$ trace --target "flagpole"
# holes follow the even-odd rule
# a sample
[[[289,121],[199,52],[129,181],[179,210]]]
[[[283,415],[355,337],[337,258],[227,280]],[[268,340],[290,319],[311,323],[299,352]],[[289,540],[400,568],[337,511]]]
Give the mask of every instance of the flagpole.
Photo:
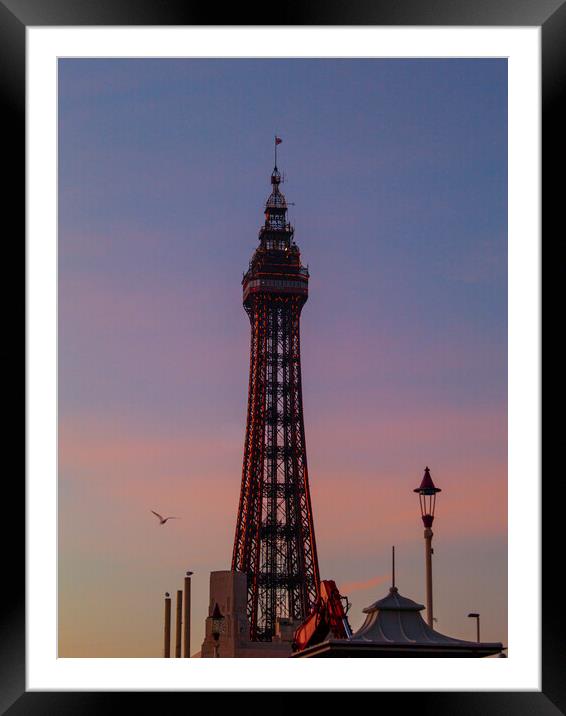
[[[275,164],[275,168],[277,168],[277,145],[281,143],[282,140],[279,136],[275,135],[274,138],[274,152]]]

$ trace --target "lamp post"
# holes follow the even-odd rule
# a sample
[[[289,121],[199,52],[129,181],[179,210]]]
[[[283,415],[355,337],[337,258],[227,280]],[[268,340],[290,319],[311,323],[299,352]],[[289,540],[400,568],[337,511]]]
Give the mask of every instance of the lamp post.
[[[219,639],[222,629],[223,623],[225,618],[222,614],[217,602],[215,605],[212,615],[212,635],[215,642],[214,647],[214,654],[215,658],[219,658]]]
[[[475,618],[476,620],[477,640],[478,644],[480,641],[480,614],[478,613],[469,613],[468,616],[470,618]]]
[[[426,575],[427,617],[427,622],[429,627],[433,628],[433,601],[432,578],[432,558],[433,550],[431,545],[433,536],[432,527],[435,509],[436,494],[442,490],[436,487],[433,482],[431,477],[429,468],[427,466],[420,486],[413,491],[419,494],[419,499],[422,519],[424,526]]]

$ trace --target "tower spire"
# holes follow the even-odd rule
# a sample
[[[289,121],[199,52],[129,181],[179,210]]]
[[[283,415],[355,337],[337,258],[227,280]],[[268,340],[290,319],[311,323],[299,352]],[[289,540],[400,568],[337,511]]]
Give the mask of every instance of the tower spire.
[[[282,177],[276,165],[272,172],[270,180],[272,189],[270,194],[266,201],[265,208],[265,223],[260,232],[260,239],[265,249],[266,247],[265,241],[277,241],[277,246],[281,249],[290,248],[290,244],[293,234],[293,230],[287,219],[287,213],[288,207],[286,199],[280,188]],[[271,232],[277,232],[276,236]]]

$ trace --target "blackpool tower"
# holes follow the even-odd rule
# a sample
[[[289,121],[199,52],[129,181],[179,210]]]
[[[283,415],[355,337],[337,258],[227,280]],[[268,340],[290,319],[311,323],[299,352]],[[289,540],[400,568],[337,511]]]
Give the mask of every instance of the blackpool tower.
[[[302,401],[300,348],[300,314],[308,296],[308,269],[302,265],[298,246],[294,240],[294,230],[288,220],[286,199],[280,189],[281,179],[276,160],[271,179],[271,192],[265,206],[265,221],[259,232],[259,243],[243,279],[243,304],[251,325],[249,389],[241,489],[231,570],[247,573],[247,611],[250,624],[250,638],[254,641],[272,641],[277,618],[304,620],[319,595],[319,575],[308,476]]]

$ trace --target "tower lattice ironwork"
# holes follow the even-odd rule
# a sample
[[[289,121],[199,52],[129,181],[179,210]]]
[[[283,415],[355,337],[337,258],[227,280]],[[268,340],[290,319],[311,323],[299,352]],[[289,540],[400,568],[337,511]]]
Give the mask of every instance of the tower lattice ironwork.
[[[271,177],[272,190],[265,207],[265,222],[259,233],[259,243],[243,279],[243,304],[251,322],[251,342],[248,404],[241,490],[231,570],[246,572],[248,579],[248,612],[251,640],[270,641],[275,633],[275,624],[278,617],[304,619],[317,599],[319,588],[319,573],[309,487],[302,402],[300,344],[300,314],[308,295],[308,269],[302,265],[298,246],[294,241],[294,230],[287,218],[287,201],[280,190],[281,176],[276,164]]]

